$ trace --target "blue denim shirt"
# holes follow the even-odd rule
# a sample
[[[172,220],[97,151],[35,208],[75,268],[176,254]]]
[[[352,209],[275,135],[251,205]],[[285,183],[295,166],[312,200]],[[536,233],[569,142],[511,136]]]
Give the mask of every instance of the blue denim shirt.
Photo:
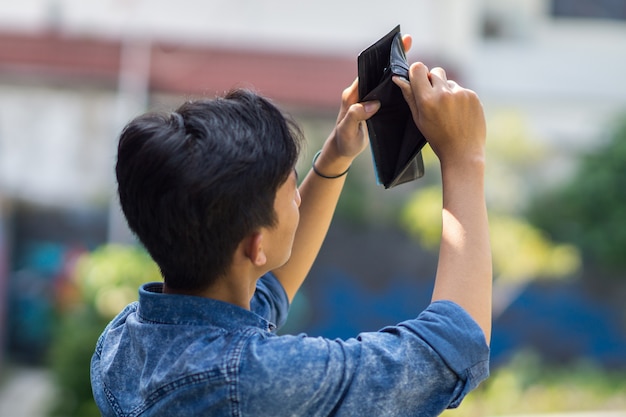
[[[146,284],[139,289],[139,301],[130,305],[107,326],[97,343],[91,366],[91,378],[94,397],[104,416],[252,416],[256,417],[299,416],[436,416],[449,407],[456,407],[467,393],[488,376],[489,350],[482,331],[464,310],[452,302],[442,301],[433,303],[415,319],[347,340],[333,340],[303,335],[275,335],[276,325],[285,322],[289,302],[282,287],[273,275],[267,274],[259,280],[250,311],[221,301],[199,297],[161,294],[161,283]]]

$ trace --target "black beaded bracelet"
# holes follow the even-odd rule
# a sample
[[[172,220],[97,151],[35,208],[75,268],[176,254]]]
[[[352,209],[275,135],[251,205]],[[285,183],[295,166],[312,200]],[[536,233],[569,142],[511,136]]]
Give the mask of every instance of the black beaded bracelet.
[[[350,168],[350,166],[342,173],[338,175],[334,176],[329,176],[325,175],[318,171],[316,167],[315,168],[315,163],[320,155],[322,151],[320,149],[314,156],[312,162],[312,168],[316,175],[326,179],[334,179],[339,178],[347,174]]]

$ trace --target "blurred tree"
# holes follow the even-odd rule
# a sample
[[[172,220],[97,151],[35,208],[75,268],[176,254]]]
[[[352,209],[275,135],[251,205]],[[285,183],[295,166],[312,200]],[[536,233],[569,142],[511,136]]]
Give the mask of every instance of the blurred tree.
[[[105,245],[79,258],[73,275],[73,283],[77,297],[61,310],[58,325],[54,335],[50,357],[51,366],[59,391],[52,415],[67,417],[96,417],[100,414],[93,400],[89,375],[90,362],[97,339],[108,322],[124,307],[137,299],[137,288],[144,282],[161,280],[159,269],[143,249],[132,246]]]
[[[624,250],[626,243],[626,120],[622,118],[616,124],[613,132],[606,143],[593,151],[582,155],[577,170],[570,180],[539,195],[533,202],[528,211],[530,220],[536,225],[549,233],[556,240],[575,244],[581,248],[585,260],[596,266],[609,271],[613,271],[626,268],[626,258]]]
[[[547,234],[524,219],[522,215],[529,197],[544,177],[541,168],[549,154],[548,150],[530,141],[521,119],[513,113],[505,112],[497,115],[489,124],[487,144],[487,168],[486,183],[494,272],[494,316],[498,316],[515,298],[529,281],[539,278],[561,278],[573,275],[580,268],[580,256],[576,246],[569,244],[559,244],[552,241]],[[439,245],[441,233],[441,186],[432,182],[417,191],[409,201],[401,218],[402,223],[425,247],[435,250]],[[425,147],[424,154],[428,172],[436,172],[436,160],[430,149]]]

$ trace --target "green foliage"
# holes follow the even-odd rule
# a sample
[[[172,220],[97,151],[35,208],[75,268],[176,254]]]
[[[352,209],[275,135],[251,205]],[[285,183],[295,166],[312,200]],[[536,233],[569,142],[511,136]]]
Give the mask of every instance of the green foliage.
[[[136,247],[113,245],[105,245],[90,253],[83,255],[76,263],[73,280],[77,296],[70,305],[64,306],[59,315],[58,325],[55,332],[50,354],[51,367],[56,381],[59,394],[51,415],[62,417],[95,417],[101,416],[92,398],[89,374],[90,362],[97,339],[106,325],[123,307],[137,299],[137,289],[142,283],[161,280],[158,268],[143,249]]]
[[[485,184],[488,204],[490,211],[512,215],[520,215],[525,207],[528,200],[539,186],[545,183],[545,167],[551,165],[552,154],[541,138],[535,138],[529,130],[525,121],[517,112],[506,110],[498,110],[488,121],[488,134],[486,146],[487,160]]]
[[[547,235],[521,218],[503,215],[491,215],[489,220],[493,263],[494,271],[499,278],[511,282],[522,282],[537,278],[563,278],[569,276],[579,269],[581,263],[578,249],[572,245],[560,244],[551,241]]]
[[[441,219],[441,206],[442,192],[440,187],[436,186],[430,186],[422,189],[411,197],[404,209],[400,220],[402,225],[426,248],[434,250],[438,247],[441,239],[441,232],[442,228]]]
[[[543,233],[521,218],[502,214],[491,214],[489,219],[494,272],[498,279],[510,282],[521,282],[540,277],[545,278],[551,277],[558,278],[571,274],[580,267],[580,255],[573,245],[555,244]],[[422,245],[433,250],[438,247],[441,235],[441,187],[432,186],[424,189],[414,195],[405,208],[402,218],[402,222],[410,233],[416,236]]]
[[[468,395],[458,409],[443,412],[442,417],[481,417],[488,416],[539,413],[622,410],[626,408],[626,398],[623,394],[626,390],[626,377],[623,373],[609,372],[584,361],[567,366],[550,366],[542,362],[537,356],[527,352],[521,352],[509,364],[494,371],[491,377],[474,391]]]
[[[137,289],[143,283],[153,281],[160,281],[161,277],[158,267],[143,249],[135,246],[105,245],[78,260],[75,273],[76,283],[83,302],[90,306],[93,306],[101,317],[111,319],[128,304],[137,299]]]
[[[336,211],[338,216],[344,220],[357,225],[362,225],[367,223],[368,214],[366,209],[367,205],[367,191],[365,182],[359,176],[348,175],[345,186],[338,204]]]
[[[54,376],[58,393],[52,412],[52,416],[67,417],[77,416],[84,417],[98,417],[100,414],[92,398],[89,374],[89,365],[96,341],[107,322],[103,317],[99,316],[91,306],[84,305],[73,309],[62,316],[54,334],[54,338],[50,354],[51,369]]]
[[[620,121],[608,143],[595,151],[582,156],[577,172],[568,182],[558,188],[545,193],[536,199],[529,210],[529,218],[537,226],[549,232],[554,239],[574,244],[580,247],[586,257],[596,264],[607,269],[616,269],[626,267],[626,258],[623,251],[626,246],[626,173],[626,121]]]

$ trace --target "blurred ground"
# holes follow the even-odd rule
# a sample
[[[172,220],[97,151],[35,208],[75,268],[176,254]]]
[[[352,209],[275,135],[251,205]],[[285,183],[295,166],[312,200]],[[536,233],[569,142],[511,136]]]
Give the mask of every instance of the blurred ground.
[[[566,413],[536,414],[528,415],[530,414],[519,415],[519,414],[507,416],[498,416],[501,417],[626,417],[626,411],[618,411],[616,412],[584,412]]]
[[[0,383],[0,417],[44,417],[48,415],[49,407],[54,394],[54,388],[51,380],[51,376],[50,372],[42,368],[24,368],[20,367],[9,369]]]

